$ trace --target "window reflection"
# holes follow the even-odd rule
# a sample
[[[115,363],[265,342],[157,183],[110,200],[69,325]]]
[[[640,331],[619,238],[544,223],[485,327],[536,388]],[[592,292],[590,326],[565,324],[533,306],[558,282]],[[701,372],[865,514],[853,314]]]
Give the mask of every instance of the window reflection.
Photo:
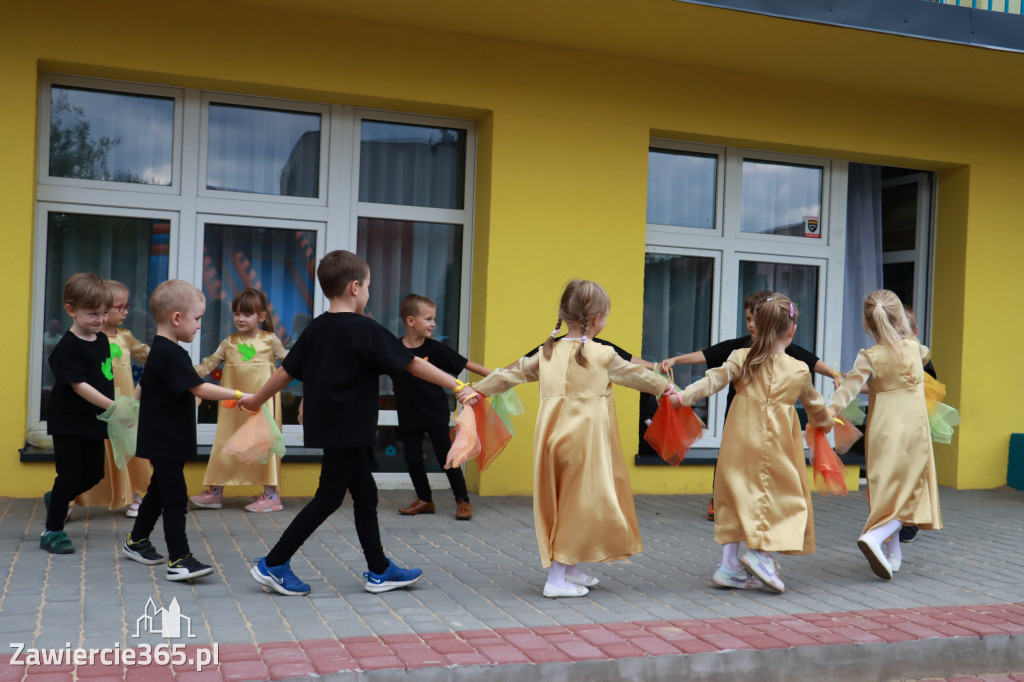
[[[656,149],[651,149],[649,153],[647,207],[647,223],[654,224],[714,229],[715,224],[717,174],[718,156]]]
[[[462,282],[462,225],[360,218],[358,224],[358,253],[367,259],[372,273],[371,295],[365,311],[398,337],[405,335],[399,311],[400,300],[411,292],[433,299],[437,306],[436,327],[432,337],[458,351]],[[395,409],[391,380],[386,376],[381,378],[382,409]]]
[[[743,179],[741,228],[743,232],[803,237],[805,220],[810,217],[821,219],[823,169],[819,167],[803,166],[762,161],[743,160]]]
[[[203,291],[208,300],[200,334],[201,356],[205,358],[214,352],[223,339],[236,331],[230,306],[236,295],[248,286],[265,292],[269,300],[269,311],[275,333],[289,349],[312,319],[315,290],[314,273],[315,269],[316,235],[315,231],[214,224],[207,224],[205,228],[203,266]],[[295,381],[281,392],[284,424],[297,424],[298,404],[302,394],[300,382]],[[205,400],[199,411],[199,423],[216,423],[216,404]],[[210,374],[211,380],[219,380],[220,372],[216,371]]]
[[[786,295],[795,303],[799,310],[799,318],[793,343],[814,353],[816,346],[816,327],[819,266],[753,261],[739,261],[739,286],[737,309],[737,325],[738,335],[746,334],[743,300],[749,294],[759,290],[776,291]]]
[[[49,391],[54,384],[48,361],[49,354],[71,324],[70,318],[65,314],[62,299],[64,282],[75,272],[90,272],[124,283],[130,290],[130,310],[123,325],[138,339],[150,344],[157,328],[149,312],[148,299],[154,288],[168,278],[168,256],[170,225],[166,220],[141,218],[50,212],[48,216],[46,266],[43,319],[45,326],[43,338],[42,396],[39,419],[47,419]],[[133,371],[136,382],[140,378],[142,367],[133,360]]]
[[[54,85],[51,89],[48,174],[53,177],[168,186],[172,183],[174,99],[67,87]]]
[[[321,118],[319,114],[212,103],[209,108],[209,122],[206,189],[273,195],[314,198],[319,195]]]
[[[361,131],[359,201],[366,202],[454,209],[462,209],[464,205],[465,172],[467,135],[465,130],[459,129],[363,120]]]

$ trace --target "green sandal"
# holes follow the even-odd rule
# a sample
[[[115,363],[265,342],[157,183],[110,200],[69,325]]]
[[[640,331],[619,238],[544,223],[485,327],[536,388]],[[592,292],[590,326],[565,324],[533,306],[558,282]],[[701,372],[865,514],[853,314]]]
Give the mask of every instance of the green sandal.
[[[40,537],[40,547],[51,553],[64,554],[69,554],[74,552],[74,548],[70,539],[63,530],[58,531],[53,531]]]

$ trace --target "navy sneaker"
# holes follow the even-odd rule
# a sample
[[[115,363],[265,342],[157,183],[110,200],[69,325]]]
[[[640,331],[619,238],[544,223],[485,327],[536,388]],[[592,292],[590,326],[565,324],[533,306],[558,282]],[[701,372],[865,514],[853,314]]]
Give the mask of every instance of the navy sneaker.
[[[270,587],[280,594],[288,596],[302,596],[308,594],[311,590],[309,585],[298,578],[290,568],[290,560],[279,566],[269,567],[266,563],[265,558],[259,558],[250,572],[255,581],[263,585]]]
[[[148,538],[137,541],[133,541],[129,532],[122,547],[122,553],[132,559],[140,563],[148,565],[156,565],[164,562],[164,557],[157,552],[151,543]]]
[[[363,576],[366,580],[364,588],[371,593],[380,593],[407,586],[416,582],[423,574],[422,569],[407,569],[399,566],[389,559],[389,564],[384,573],[378,574],[371,571],[364,572]]]
[[[211,574],[215,571],[213,567],[202,563],[196,559],[192,554],[187,554],[183,556],[168,562],[167,575],[167,579],[171,581],[183,581],[203,577]]]
[[[919,531],[919,526],[902,526],[899,532],[899,541],[905,543],[909,543],[914,541]]]

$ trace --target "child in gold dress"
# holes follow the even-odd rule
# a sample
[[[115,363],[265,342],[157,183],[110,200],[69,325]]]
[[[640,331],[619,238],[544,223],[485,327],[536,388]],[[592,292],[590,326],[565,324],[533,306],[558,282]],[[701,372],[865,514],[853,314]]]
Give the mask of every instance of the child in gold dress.
[[[257,391],[275,371],[275,361],[285,358],[288,352],[273,331],[273,323],[268,316],[268,299],[262,291],[247,287],[232,302],[233,319],[238,331],[223,340],[216,351],[195,367],[202,378],[224,363],[222,384],[247,392]],[[280,475],[280,459],[274,456],[265,464],[243,463],[221,450],[230,437],[249,417],[245,412],[219,404],[217,428],[203,483],[208,488],[198,495],[190,497],[192,504],[199,508],[218,509],[222,507],[223,488],[227,485],[263,485],[264,492],[244,508],[252,512],[270,512],[283,510],[279,493]],[[282,409],[279,394],[271,399],[270,409],[280,429],[282,422]]]
[[[715,541],[723,546],[723,559],[711,581],[725,588],[756,589],[764,585],[781,594],[786,588],[777,571],[771,552],[800,555],[815,552],[812,508],[799,420],[794,404],[801,399],[810,423],[825,431],[831,430],[832,418],[825,407],[824,399],[813,386],[812,376],[806,364],[784,353],[796,331],[797,309],[788,297],[774,292],[755,307],[754,315],[758,333],[750,347],[733,351],[726,362],[686,388],[681,398],[688,407],[733,383],[738,389],[725,423],[714,489]],[[745,543],[748,551],[740,558],[739,543]]]
[[[136,518],[143,494],[147,490],[150,480],[150,467],[148,461],[133,457],[127,463],[123,471],[115,466],[110,440],[105,440],[104,477],[97,485],[76,498],[76,503],[81,506],[106,505],[112,510],[126,508],[125,515]],[[135,388],[131,364],[132,358],[143,364],[149,355],[149,346],[135,338],[130,330],[121,327],[127,317],[129,310],[130,291],[123,283],[113,280],[103,280],[112,295],[112,304],[103,331],[110,343],[115,396],[133,396]]]
[[[561,299],[556,328],[539,353],[496,371],[458,394],[472,403],[472,390],[490,397],[522,382],[539,381],[540,403],[534,440],[534,507],[536,532],[543,566],[550,568],[542,593],[548,598],[585,596],[599,580],[580,571],[578,563],[623,559],[643,550],[631,489],[621,449],[612,387],[613,383],[655,394],[676,394],[673,385],[663,377],[619,357],[611,347],[589,342],[604,329],[610,307],[610,297],[598,283],[575,279],[567,285]],[[567,322],[568,334],[555,341],[563,321]]]
[[[942,524],[927,405],[925,401],[923,364],[929,362],[930,350],[919,343],[908,327],[903,306],[896,294],[888,290],[878,290],[865,297],[863,315],[865,328],[879,343],[859,352],[855,364],[831,399],[830,406],[835,412],[845,408],[866,384],[869,392],[868,420],[864,429],[870,512],[858,544],[876,575],[888,581],[900,567],[902,556],[898,533],[903,524],[914,525],[926,530],[941,529]]]

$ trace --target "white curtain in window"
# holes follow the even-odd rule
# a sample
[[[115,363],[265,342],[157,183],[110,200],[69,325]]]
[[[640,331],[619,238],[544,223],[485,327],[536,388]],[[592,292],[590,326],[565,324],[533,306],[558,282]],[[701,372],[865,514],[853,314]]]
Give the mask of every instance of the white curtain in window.
[[[849,163],[849,173],[846,250],[842,339],[842,368],[845,372],[852,368],[859,349],[869,347],[875,343],[863,328],[862,309],[864,296],[883,287],[882,251],[881,166]]]

